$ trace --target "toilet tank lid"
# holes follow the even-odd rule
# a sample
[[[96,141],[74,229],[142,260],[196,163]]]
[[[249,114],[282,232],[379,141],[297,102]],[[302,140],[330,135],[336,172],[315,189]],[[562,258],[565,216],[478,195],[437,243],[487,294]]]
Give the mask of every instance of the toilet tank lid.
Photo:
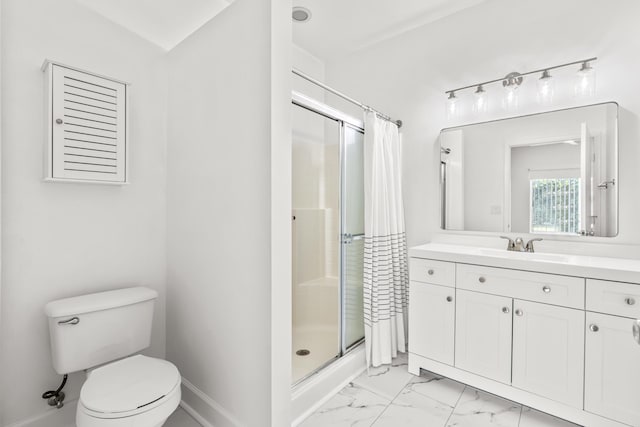
[[[154,299],[158,297],[158,293],[154,290],[149,288],[139,286],[83,295],[49,302],[45,307],[45,312],[48,317],[54,318],[98,311],[134,304]]]

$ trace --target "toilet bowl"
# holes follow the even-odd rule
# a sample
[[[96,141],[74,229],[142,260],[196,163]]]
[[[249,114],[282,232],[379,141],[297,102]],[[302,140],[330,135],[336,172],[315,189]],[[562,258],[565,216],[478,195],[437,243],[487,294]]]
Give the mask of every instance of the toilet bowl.
[[[61,375],[81,371],[87,371],[87,379],[82,387],[76,413],[76,427],[160,427],[177,407],[181,398],[181,377],[175,365],[165,360],[135,354],[150,346],[154,303],[158,296],[156,290],[138,286],[84,295],[53,301],[44,306],[48,318],[53,368]]]
[[[157,427],[162,426],[171,413],[177,408],[181,398],[180,377],[178,370],[173,364],[164,360],[139,355],[135,355],[100,367],[91,371],[81,390],[76,416],[77,427]]]

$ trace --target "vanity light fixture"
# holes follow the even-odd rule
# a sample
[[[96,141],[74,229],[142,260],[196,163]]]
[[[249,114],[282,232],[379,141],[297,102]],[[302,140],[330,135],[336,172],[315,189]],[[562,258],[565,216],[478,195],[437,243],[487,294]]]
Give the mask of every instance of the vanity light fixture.
[[[455,93],[475,87],[473,112],[479,114],[487,111],[489,99],[484,87],[490,84],[501,82],[504,88],[503,106],[506,110],[511,111],[518,108],[519,101],[518,96],[518,89],[524,82],[526,76],[534,74],[541,75],[537,83],[538,101],[542,104],[550,104],[553,100],[555,93],[555,80],[551,75],[551,70],[567,67],[580,64],[574,89],[576,96],[583,97],[589,97],[595,95],[595,71],[591,65],[598,57],[593,57],[522,73],[514,72],[508,74],[504,77],[445,91],[447,95],[447,118],[451,119],[456,118],[460,115],[463,106],[457,97]]]
[[[484,89],[482,85],[478,85],[477,89],[474,94],[473,112],[477,114],[485,114],[488,110],[488,94]]]
[[[459,100],[456,96],[454,91],[450,91],[447,99],[446,108],[446,115],[449,120],[455,119],[460,115],[459,106]]]
[[[595,95],[595,71],[590,65],[589,61],[583,61],[580,68],[577,74],[577,80],[575,86],[575,92],[576,96],[581,97],[589,97]]]
[[[540,104],[544,105],[548,105],[552,103],[555,91],[555,81],[548,70],[544,70],[541,77],[537,82],[537,99]]]
[[[505,90],[505,94],[503,100],[503,106],[505,110],[510,111],[516,110],[518,106],[518,95],[517,90],[520,86],[524,80],[521,74],[516,72],[512,72],[507,75],[502,81],[503,86]]]

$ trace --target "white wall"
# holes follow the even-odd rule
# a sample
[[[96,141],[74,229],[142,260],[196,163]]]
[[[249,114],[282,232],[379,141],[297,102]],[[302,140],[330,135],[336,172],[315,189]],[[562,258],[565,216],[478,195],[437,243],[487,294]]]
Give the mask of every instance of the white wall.
[[[634,195],[640,176],[636,161],[640,156],[638,114],[640,110],[640,82],[636,77],[640,72],[640,61],[636,53],[640,47],[640,27],[636,24],[640,12],[640,3],[633,0],[618,0],[611,2],[572,0],[563,1],[543,0],[535,2],[493,0],[471,8],[351,55],[326,64],[326,79],[329,84],[368,104],[404,121],[404,186],[409,245],[422,243],[432,238],[442,238],[439,232],[438,168],[439,150],[437,140],[440,129],[454,124],[505,117],[495,104],[487,116],[476,119],[465,116],[459,123],[445,123],[445,90],[498,77],[515,70],[525,71],[593,56],[601,58],[594,64],[597,70],[597,96],[589,102],[618,101],[621,107],[620,122],[620,235],[615,238],[589,238],[588,242],[599,242],[603,245],[546,241],[537,246],[542,250],[570,250],[574,252],[629,256],[640,256],[640,247],[624,248],[619,245],[635,245],[640,239],[637,213],[640,209],[640,200]],[[560,96],[553,105],[542,108],[536,105],[534,96],[524,102],[519,114],[578,105],[582,103],[567,96]],[[477,241],[502,247],[504,243],[492,235],[473,233],[446,233],[445,238],[464,243]],[[358,114],[351,106],[335,101],[345,110]]]
[[[320,81],[324,81],[325,75],[325,66],[324,62],[305,50],[295,44],[291,44],[292,56],[292,67],[302,72],[311,77]],[[325,94],[323,89],[312,83],[307,81],[296,75],[292,75],[292,80],[293,90],[301,93],[321,102],[324,100]]]
[[[169,53],[168,210],[168,239],[167,358],[176,363],[182,374],[192,385],[184,396],[187,403],[207,411],[206,417],[216,426],[238,425],[253,426],[280,425],[288,421],[286,408],[290,400],[290,373],[291,213],[290,184],[291,128],[287,117],[290,111],[290,51],[287,39],[290,28],[290,4],[280,0],[238,0]]]
[[[152,345],[147,354],[163,357],[165,350],[165,282],[166,236],[165,145],[166,77],[163,51],[80,6],[74,0],[2,0],[2,7],[2,276],[2,378],[11,390],[4,389],[3,426],[48,411],[49,407],[40,396],[44,391],[57,387],[61,379],[51,367],[47,323],[42,307],[50,300],[134,284],[146,285],[159,291],[160,297],[156,307]],[[131,82],[131,184],[126,186],[43,183],[43,76],[40,67],[45,57]],[[65,390],[70,401],[77,397],[85,374],[72,374]]]

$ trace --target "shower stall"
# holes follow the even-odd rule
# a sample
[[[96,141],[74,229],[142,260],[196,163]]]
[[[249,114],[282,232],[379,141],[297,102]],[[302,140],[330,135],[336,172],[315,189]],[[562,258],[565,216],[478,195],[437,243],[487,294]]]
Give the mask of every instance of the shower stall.
[[[363,149],[364,131],[362,122],[304,95],[293,93],[292,170],[292,380],[294,384],[299,383],[346,354],[364,339],[363,312],[364,187],[363,176]]]

